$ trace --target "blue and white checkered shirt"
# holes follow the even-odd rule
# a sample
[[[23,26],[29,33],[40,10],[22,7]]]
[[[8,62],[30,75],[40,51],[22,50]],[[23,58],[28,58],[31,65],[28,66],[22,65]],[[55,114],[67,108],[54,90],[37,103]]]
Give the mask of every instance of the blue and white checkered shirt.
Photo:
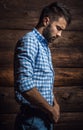
[[[24,104],[25,103],[31,104],[20,94],[23,92],[32,89],[34,87],[36,87],[40,93],[47,101],[50,105],[53,105],[53,91],[54,77],[54,73],[52,65],[50,49],[49,50],[48,44],[45,38],[34,28],[32,31],[24,35],[17,43],[15,50],[14,68],[14,79],[15,93],[17,101],[18,101]]]

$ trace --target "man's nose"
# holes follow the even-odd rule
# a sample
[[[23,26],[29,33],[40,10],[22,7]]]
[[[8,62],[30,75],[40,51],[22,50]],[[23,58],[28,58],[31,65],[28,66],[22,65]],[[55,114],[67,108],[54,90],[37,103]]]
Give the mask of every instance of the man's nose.
[[[60,38],[61,37],[62,31],[58,31],[57,34]]]

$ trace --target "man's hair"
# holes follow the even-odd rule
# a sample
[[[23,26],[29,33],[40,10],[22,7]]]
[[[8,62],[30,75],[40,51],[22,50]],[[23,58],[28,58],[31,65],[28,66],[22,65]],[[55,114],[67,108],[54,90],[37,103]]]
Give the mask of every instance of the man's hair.
[[[45,17],[49,17],[51,21],[55,21],[53,20],[57,21],[59,17],[64,17],[67,22],[68,26],[70,24],[71,20],[71,15],[69,9],[64,5],[62,3],[54,2],[55,3],[51,3],[50,5],[44,7],[40,15],[39,21],[37,27],[39,25],[40,27],[43,23],[43,18]]]

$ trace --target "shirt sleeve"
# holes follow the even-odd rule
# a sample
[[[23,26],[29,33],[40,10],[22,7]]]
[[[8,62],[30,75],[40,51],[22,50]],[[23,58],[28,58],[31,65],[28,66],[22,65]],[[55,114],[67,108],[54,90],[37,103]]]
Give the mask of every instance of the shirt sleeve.
[[[38,42],[34,42],[36,41],[30,37],[22,39],[19,41],[18,42],[16,46],[14,60],[14,77],[15,77],[14,79],[15,89],[22,93],[23,92],[31,89],[31,88],[35,87],[33,80],[33,74],[35,63],[35,61],[37,53],[38,48],[37,43]]]

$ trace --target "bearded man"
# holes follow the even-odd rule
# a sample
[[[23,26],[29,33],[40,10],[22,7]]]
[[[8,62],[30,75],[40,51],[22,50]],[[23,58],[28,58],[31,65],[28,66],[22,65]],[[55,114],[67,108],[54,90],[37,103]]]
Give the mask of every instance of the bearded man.
[[[16,100],[20,103],[20,111],[16,118],[15,125],[15,130],[52,130],[53,128],[53,124],[58,122],[60,115],[60,109],[59,105],[54,96],[53,92],[54,76],[54,72],[52,63],[50,50],[48,45],[53,42],[56,38],[61,37],[62,32],[70,23],[71,19],[71,15],[69,11],[65,6],[60,3],[55,2],[43,8],[42,13],[41,11],[40,17],[38,23],[34,29],[30,32],[25,34],[22,38],[19,39],[16,45],[14,59],[14,83]]]

